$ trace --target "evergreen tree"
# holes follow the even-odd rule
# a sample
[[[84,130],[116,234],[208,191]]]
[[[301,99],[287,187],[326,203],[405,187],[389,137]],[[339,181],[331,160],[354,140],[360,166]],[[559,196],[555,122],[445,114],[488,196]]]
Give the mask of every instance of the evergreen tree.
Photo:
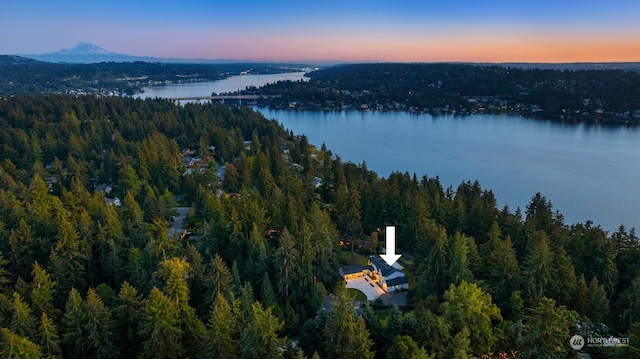
[[[128,279],[135,288],[139,288],[142,290],[146,289],[149,282],[150,271],[147,271],[147,263],[144,262],[148,259],[147,253],[143,254],[143,251],[139,248],[131,248],[129,251],[127,268],[126,270],[128,274]]]
[[[338,187],[335,207],[335,211],[337,215],[337,223],[341,233],[344,233],[351,242],[362,235],[363,229],[361,223],[361,207],[360,194],[355,183],[352,183],[348,186],[346,185]]]
[[[117,216],[114,206],[105,206],[103,213],[104,218],[97,223],[97,235],[96,235],[98,251],[97,264],[101,269],[101,277],[112,285],[118,282],[121,275],[122,260],[121,255],[124,248],[124,233],[120,221]]]
[[[314,253],[312,267],[314,270],[314,277],[318,280],[330,286],[334,284],[338,277],[335,270],[338,264],[337,257],[337,242],[338,234],[336,229],[328,214],[322,210],[314,203],[311,208],[308,215],[309,218],[308,223],[310,227],[312,236],[311,241]]]
[[[528,302],[534,304],[541,298],[549,293],[554,279],[558,276],[553,261],[553,254],[547,236],[541,233],[541,239],[527,256],[523,265],[524,284],[527,295]]]
[[[206,279],[207,292],[206,293],[205,304],[212,305],[218,294],[222,294],[226,298],[230,298],[232,292],[232,288],[231,286],[233,279],[232,275],[221,257],[216,252],[211,264],[210,270],[205,277]]]
[[[58,317],[59,311],[54,308],[53,298],[55,289],[57,283],[50,280],[50,278],[46,271],[36,262],[33,265],[33,275],[34,277],[31,292],[31,302],[35,312],[38,317],[43,313],[45,313],[53,319]]]
[[[231,359],[237,357],[239,352],[239,339],[240,329],[239,321],[242,319],[236,317],[230,305],[222,294],[218,293],[211,309],[210,319],[207,326],[208,330],[207,339],[204,343],[202,349],[203,356],[207,358]]]
[[[451,340],[449,325],[443,316],[437,316],[429,310],[420,307],[415,310],[415,313],[417,325],[416,331],[413,337],[419,346],[425,348],[428,353],[433,353],[439,357],[443,356],[446,348],[446,344]]]
[[[189,289],[187,281],[190,275],[191,267],[189,263],[185,259],[173,257],[165,260],[160,263],[159,270],[155,273],[157,276],[165,281],[163,293],[174,302],[177,308],[181,308],[183,305],[187,305],[189,298]]]
[[[247,266],[246,273],[249,273],[252,282],[257,283],[261,281],[261,274],[267,270],[267,259],[265,243],[263,235],[255,222],[247,243],[248,247],[248,259],[246,265]]]
[[[251,318],[247,323],[241,335],[240,340],[241,353],[240,358],[245,359],[274,359],[281,358],[280,343],[277,333],[282,328],[282,324],[276,317],[272,315],[270,307],[264,310],[260,302],[254,302],[251,307],[252,313]]]
[[[537,192],[526,207],[526,218],[527,222],[531,222],[536,230],[543,230],[552,228],[553,221],[552,204],[539,192]]]
[[[392,344],[386,352],[386,358],[411,359],[434,359],[435,355],[428,355],[424,348],[420,348],[416,343],[410,336],[402,335],[397,335],[393,340]]]
[[[636,322],[631,326],[629,334],[630,339],[630,343],[629,347],[623,349],[623,355],[630,358],[633,357],[638,357],[640,354],[640,322]]]
[[[572,299],[571,308],[576,311],[579,315],[583,316],[587,316],[589,312],[589,291],[584,275],[581,275],[577,280],[575,287],[575,294]]]
[[[9,261],[4,258],[1,251],[0,252],[0,291],[2,290],[6,287],[8,288],[11,282],[11,274],[6,268],[9,262]],[[0,222],[0,232],[3,231],[3,225],[1,221]],[[1,240],[3,238],[1,237],[0,237]]]
[[[477,278],[480,269],[482,265],[481,256],[478,247],[474,238],[470,236],[467,240],[467,244],[469,249],[468,259],[469,265],[469,269],[471,270],[473,278]]]
[[[55,323],[49,318],[45,312],[42,312],[41,318],[38,336],[39,336],[39,341],[38,343],[46,359],[47,358],[51,358],[62,357],[61,355],[60,342],[59,337]]]
[[[499,309],[492,303],[491,296],[480,288],[475,284],[463,281],[457,286],[451,284],[449,288],[444,294],[445,302],[440,306],[444,317],[450,325],[453,333],[459,333],[466,327],[469,332],[469,337],[471,341],[471,350],[474,355],[488,354],[498,338],[494,329],[493,321],[498,321],[502,319]]]
[[[34,249],[32,248],[36,239],[31,226],[22,217],[19,221],[17,228],[11,230],[8,237],[8,252],[9,262],[8,262],[10,271],[17,277],[27,278],[29,273],[28,269],[30,268],[34,260]]]
[[[599,283],[597,277],[594,277],[589,284],[588,291],[588,308],[590,308],[588,317],[597,323],[602,323],[606,324],[609,323],[609,302],[606,291],[603,285]]]
[[[276,252],[276,261],[278,285],[279,292],[283,298],[288,299],[292,287],[296,281],[296,271],[298,267],[299,253],[295,246],[295,240],[292,234],[285,228],[280,237],[280,244]]]
[[[13,301],[12,306],[13,312],[9,327],[11,331],[19,336],[33,340],[37,338],[36,332],[36,328],[37,323],[31,309],[27,303],[23,301],[21,295],[14,291],[13,296]]]
[[[351,303],[351,298],[348,297],[346,290],[342,290],[338,295],[337,301],[332,308],[328,322],[324,330],[325,338],[325,357],[328,359],[346,359],[355,358],[357,354],[352,346],[356,331],[355,312]]]
[[[125,164],[122,168],[119,175],[118,183],[123,195],[129,192],[135,197],[139,192],[141,188],[142,184],[134,168],[129,164]]]
[[[447,270],[448,266],[447,259],[447,238],[445,228],[437,226],[428,241],[425,251],[427,255],[420,263],[418,272],[421,274],[418,280],[416,291],[419,297],[424,298],[430,295],[441,295],[447,284]]]
[[[142,355],[146,358],[175,358],[183,351],[181,339],[182,331],[179,325],[179,312],[176,302],[172,300],[156,287],[153,287],[149,296],[143,308],[140,324],[140,334],[142,341]]]
[[[308,356],[314,353],[319,354],[317,356],[324,355],[325,333],[324,329],[326,326],[328,319],[328,315],[326,311],[321,311],[315,318],[311,318],[303,323],[298,334],[298,344]]]
[[[141,340],[139,334],[138,323],[140,322],[143,308],[143,302],[142,295],[138,293],[137,289],[125,281],[121,287],[118,296],[118,304],[114,311],[115,316],[117,323],[117,331],[123,340],[123,344],[121,348],[121,355],[128,357],[133,357],[137,356],[140,350],[140,344]]]
[[[207,335],[206,327],[202,320],[197,316],[195,311],[189,304],[181,306],[179,314],[179,321],[183,332],[182,341],[183,347],[185,348],[184,355],[188,357],[195,357],[200,353],[199,348],[200,344],[204,341]]]
[[[388,333],[386,329],[390,326],[388,324],[384,332],[383,330],[381,322],[369,301],[365,301],[364,306],[362,313],[362,318],[364,319],[366,327],[370,334],[370,338],[373,340],[376,350],[376,352],[380,353],[384,352],[384,348],[383,343],[386,344],[386,341],[383,339],[388,337]]]
[[[144,214],[138,203],[133,195],[131,191],[128,191],[125,196],[121,212],[120,213],[124,231],[127,235],[134,238],[139,237],[142,235],[141,231],[144,218]]]
[[[384,328],[384,338],[394,338],[397,336],[406,334],[402,332],[402,313],[397,305],[393,305],[388,311],[388,319]],[[386,352],[387,350],[386,346],[383,351]],[[392,343],[388,342],[387,346]]]
[[[84,270],[87,259],[86,255],[81,249],[78,235],[69,220],[61,214],[58,219],[59,223],[59,230],[58,241],[51,253],[50,260],[51,258],[53,276],[58,284],[58,303],[62,300],[63,296],[67,295],[72,288],[84,288],[85,284],[84,275]]]
[[[242,288],[241,293],[240,299],[241,303],[241,310],[244,315],[244,322],[247,323],[251,320],[252,312],[252,305],[255,299],[251,283],[247,281]]]
[[[277,299],[270,280],[268,273],[265,272],[262,281],[260,296],[261,302],[265,308],[272,308],[277,305]],[[277,312],[274,308],[273,311]]]
[[[494,261],[498,259],[497,256],[498,249],[502,242],[500,238],[500,228],[497,222],[494,222],[489,231],[488,236],[488,240],[482,245],[480,249],[480,253],[482,260],[482,264],[480,270],[481,278],[485,278],[489,276],[489,272],[492,267],[496,265]]]
[[[627,329],[632,327],[633,323],[640,323],[640,277],[639,277],[633,281],[631,286],[621,294],[619,301],[619,305],[621,312],[620,327]]]
[[[568,249],[576,266],[576,273],[580,274],[584,274],[587,281],[591,281],[596,276],[599,282],[603,284],[609,296],[613,294],[618,280],[618,270],[615,263],[616,254],[617,250],[613,243],[599,226],[592,226],[592,222],[588,221],[584,224],[578,224],[571,227],[571,237]]]
[[[617,283],[617,293],[621,293],[625,289],[630,287],[634,279],[640,276],[640,263],[636,260],[640,255],[640,239],[636,234],[635,227],[628,231],[621,225],[616,232],[611,235],[611,241],[613,245],[617,250],[615,261],[619,276]]]
[[[232,286],[233,292],[237,298],[238,297],[239,297],[241,293],[242,289],[241,277],[240,276],[237,263],[234,259],[232,266],[232,271],[231,269],[232,277]]]
[[[563,246],[557,245],[553,252],[553,262],[555,270],[555,276],[551,284],[551,292],[560,305],[567,305],[574,296],[577,279],[575,272],[574,267]]]
[[[296,244],[296,248],[299,254],[298,275],[301,281],[302,287],[307,287],[310,283],[312,281],[313,271],[314,249],[312,245],[312,239],[313,235],[311,227],[305,218],[303,218],[300,228],[300,237]]]
[[[456,334],[451,342],[447,351],[447,357],[454,359],[470,359],[473,357],[472,353],[470,335],[469,329],[465,325],[461,331]]]
[[[9,328],[0,328],[0,357],[8,359],[38,359],[42,357],[41,351],[37,344],[34,343],[28,339],[14,333]]]
[[[185,355],[189,356],[197,354],[197,347],[206,333],[206,328],[200,319],[196,316],[195,311],[189,304],[189,287],[187,281],[191,272],[191,266],[185,259],[176,257],[161,261],[159,270],[157,273],[159,277],[165,280],[164,292],[166,292],[168,297],[175,305],[177,312],[178,325],[182,335],[181,342]]]
[[[65,312],[62,323],[63,327],[62,333],[63,333],[62,339],[65,349],[65,353],[69,353],[72,357],[81,357],[85,355],[86,347],[86,330],[85,326],[86,322],[86,315],[83,309],[83,302],[79,292],[74,288],[72,288],[65,308]]]
[[[359,358],[368,359],[373,359],[375,355],[375,351],[372,351],[373,341],[371,340],[363,317],[359,316],[356,322],[356,330],[354,340],[354,351],[359,354]]]
[[[530,313],[525,316],[524,323],[523,337],[518,342],[521,351],[531,358],[540,358],[565,357],[570,349],[569,345],[570,333],[570,328],[576,324],[577,316],[574,312],[567,310],[564,306],[556,307],[555,300],[543,297],[540,300],[538,305],[531,309]]]
[[[495,243],[489,254],[489,258],[487,263],[492,263],[488,270],[487,281],[488,288],[495,303],[503,310],[507,308],[510,301],[511,294],[515,291],[519,289],[521,280],[520,269],[513,246],[509,237],[503,242]],[[486,244],[491,243],[491,239]]]
[[[153,267],[164,260],[172,258],[181,257],[183,253],[178,241],[174,238],[170,238],[167,233],[167,221],[155,219],[153,223],[155,230],[154,235],[149,240],[146,246],[146,250],[152,261]]]
[[[84,327],[85,333],[83,336],[84,345],[88,356],[95,358],[115,358],[119,357],[119,349],[117,345],[116,324],[109,308],[105,306],[102,300],[96,293],[94,289],[90,288],[83,306],[85,315],[84,320]]]
[[[325,354],[327,359],[339,358],[352,359],[363,357],[368,358],[373,358],[373,353],[371,350],[372,343],[369,338],[369,334],[366,329],[364,320],[361,316],[359,320],[355,320],[355,312],[351,303],[352,298],[349,297],[346,290],[342,289],[338,294],[338,298],[332,309],[326,326],[324,330],[325,340]]]
[[[454,236],[449,239],[449,250],[447,274],[450,283],[457,285],[463,281],[472,281],[472,273],[469,267],[469,261],[468,257],[469,249],[467,244],[467,240],[463,235],[458,232],[456,232]]]

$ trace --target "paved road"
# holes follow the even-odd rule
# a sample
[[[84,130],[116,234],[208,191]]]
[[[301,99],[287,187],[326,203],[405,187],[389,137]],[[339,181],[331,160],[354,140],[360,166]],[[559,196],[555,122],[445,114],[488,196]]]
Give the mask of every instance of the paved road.
[[[172,221],[169,227],[168,232],[169,237],[173,237],[176,232],[179,236],[183,230],[183,222],[190,208],[188,207],[175,207],[174,209],[178,212],[178,216]]]

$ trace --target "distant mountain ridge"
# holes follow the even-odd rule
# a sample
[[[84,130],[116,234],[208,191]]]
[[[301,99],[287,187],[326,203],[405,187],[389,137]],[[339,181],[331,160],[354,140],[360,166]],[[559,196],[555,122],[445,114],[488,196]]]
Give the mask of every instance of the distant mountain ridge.
[[[147,62],[174,63],[247,63],[256,61],[241,60],[215,59],[217,60],[205,59],[163,58],[138,56],[123,54],[108,51],[97,45],[86,42],[81,42],[69,50],[65,48],[54,52],[42,54],[25,54],[17,55],[23,57],[45,62],[60,63],[89,63],[112,62],[134,62],[138,61]]]
[[[96,45],[89,43],[85,42],[81,42],[74,47],[70,49],[62,49],[58,51],[51,53],[51,55],[56,55],[69,56],[71,55],[80,56],[109,55],[118,55],[118,54],[107,51],[100,47]]]
[[[197,58],[193,59],[175,58],[163,58],[122,54],[108,51],[97,45],[87,42],[80,42],[70,49],[64,48],[54,52],[42,54],[16,54],[17,56],[40,61],[54,63],[71,63],[86,64],[106,62],[139,62],[189,64],[226,64],[249,63],[265,63],[264,61],[229,59],[211,59]],[[640,62],[610,62],[606,63],[596,62],[564,63],[532,63],[520,62],[486,63],[463,62],[467,64],[499,66],[527,69],[579,70],[595,70],[612,69],[640,71]],[[348,64],[353,62],[345,61],[300,61],[295,64],[303,63],[324,66]],[[286,61],[267,62],[268,63],[294,63]],[[366,63],[380,63],[374,61]]]

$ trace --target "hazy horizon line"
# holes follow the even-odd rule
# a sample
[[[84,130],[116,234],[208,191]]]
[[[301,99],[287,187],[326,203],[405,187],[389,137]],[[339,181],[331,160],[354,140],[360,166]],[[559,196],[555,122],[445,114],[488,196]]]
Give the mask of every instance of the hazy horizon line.
[[[151,60],[162,60],[167,63],[171,60],[189,61],[193,64],[197,64],[197,61],[203,61],[221,63],[257,63],[310,65],[315,64],[374,64],[378,63],[401,64],[437,64],[441,63],[456,64],[478,64],[497,65],[520,64],[565,65],[579,65],[620,64],[640,64],[640,59],[635,61],[589,61],[591,60],[579,61],[558,62],[550,61],[484,61],[442,60],[380,60],[376,59],[368,60],[318,60],[262,59],[207,58],[171,57],[162,57],[142,55],[135,55],[115,53],[108,55],[95,55],[91,54],[81,55],[68,55],[66,56],[79,58],[86,57],[111,56],[124,56],[142,59],[140,60],[126,61],[111,61],[124,63],[137,61],[146,62],[155,62]],[[85,64],[105,62],[112,62],[110,61],[69,62],[61,61],[49,61],[33,58],[55,54],[54,53],[32,54],[10,53],[5,53],[4,56],[17,56],[43,62],[56,63],[66,63]],[[141,60],[146,58],[150,61]]]

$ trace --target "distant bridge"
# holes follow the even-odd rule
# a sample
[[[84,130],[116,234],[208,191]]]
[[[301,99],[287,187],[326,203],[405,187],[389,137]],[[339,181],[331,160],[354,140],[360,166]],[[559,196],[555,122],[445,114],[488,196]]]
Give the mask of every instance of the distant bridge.
[[[220,96],[198,96],[184,97],[170,98],[168,99],[175,102],[178,101],[189,101],[212,100],[222,100],[220,101],[229,100],[241,101],[243,100],[254,101],[260,98],[266,98],[269,96],[263,95],[222,95]]]

